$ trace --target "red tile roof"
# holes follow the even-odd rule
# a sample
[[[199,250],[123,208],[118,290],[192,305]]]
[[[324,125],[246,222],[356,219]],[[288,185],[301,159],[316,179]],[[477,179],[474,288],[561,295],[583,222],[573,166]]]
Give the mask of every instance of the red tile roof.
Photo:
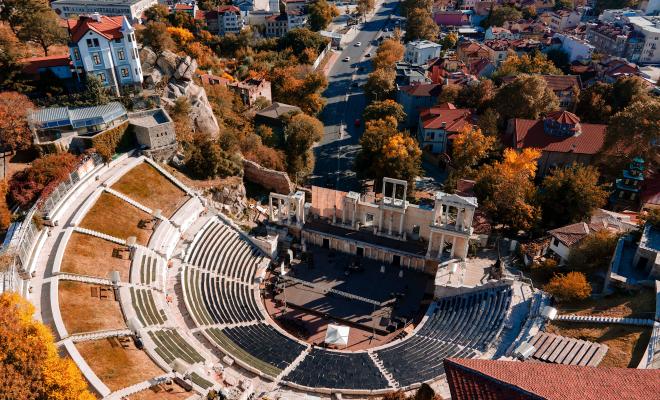
[[[471,124],[472,114],[470,109],[458,109],[449,107],[450,103],[446,103],[445,105],[424,109],[420,113],[420,118],[423,129],[440,129],[442,128],[449,132],[458,132],[467,124]],[[445,124],[443,128],[443,123]]]
[[[554,91],[564,91],[569,90],[574,87],[581,88],[581,83],[578,75],[540,75],[546,82],[547,86]],[[510,76],[502,78],[503,83],[505,84],[509,83],[514,80],[517,76]]]
[[[442,85],[437,83],[427,83],[425,84],[415,84],[411,85],[403,86],[399,89],[405,92],[410,96],[427,97],[436,97],[441,93],[442,89]]]
[[[568,247],[572,246],[580,241],[590,233],[590,229],[588,225],[583,222],[573,224],[569,225],[548,231],[550,235],[556,238],[561,242]]]
[[[100,20],[98,23],[94,18],[87,16],[81,16],[79,19],[67,21],[68,28],[71,34],[71,38],[73,42],[77,42],[90,30],[94,31],[109,40],[114,39],[118,39],[122,37],[121,29],[124,16],[116,16],[110,17],[102,15],[100,16]]]
[[[71,61],[69,55],[55,55],[51,56],[41,57],[28,58],[18,61],[23,65],[22,70],[25,74],[32,75],[38,74],[40,68],[44,68],[66,66],[71,66]]]
[[[544,127],[543,120],[513,119],[513,147],[518,149],[529,148],[538,148],[544,151],[566,153],[570,152],[591,155],[596,154],[604,144],[606,125],[596,124],[581,124],[581,132],[579,135],[567,137],[555,137],[545,132]]]
[[[627,368],[588,367],[530,362],[484,360],[480,359],[445,359],[444,364],[451,393],[452,399],[456,400],[473,399],[503,400],[532,399],[563,400],[646,400],[657,397],[660,392],[660,370]]]
[[[574,125],[580,123],[580,119],[574,114],[570,112],[566,111],[557,111],[555,112],[549,113],[546,117],[554,120],[560,123],[567,124],[572,124]]]

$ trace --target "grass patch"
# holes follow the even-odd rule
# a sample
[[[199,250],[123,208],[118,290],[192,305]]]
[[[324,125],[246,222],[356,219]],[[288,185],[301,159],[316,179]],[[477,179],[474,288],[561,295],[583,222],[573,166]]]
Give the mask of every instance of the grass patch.
[[[655,291],[649,288],[642,288],[641,290],[629,293],[620,291],[608,296],[597,298],[590,298],[579,302],[563,303],[558,303],[557,308],[560,313],[567,313],[579,315],[599,315],[611,317],[627,317],[653,319],[655,312],[655,302],[656,300]]]
[[[113,391],[144,381],[165,373],[155,364],[151,360],[145,352],[136,348],[130,338],[109,338],[100,340],[81,342],[76,344],[77,349],[98,377]]]
[[[157,170],[147,163],[142,163],[132,169],[119,179],[112,187],[114,189],[128,196],[153,210],[157,209],[161,209],[164,215],[168,217],[172,216],[176,211],[188,198],[184,191],[177,187]]]
[[[555,334],[599,343],[607,345],[609,348],[599,367],[609,367],[636,368],[644,356],[651,334],[651,329],[647,327],[620,325],[613,324],[609,325],[604,324],[592,325],[581,323],[574,323],[559,321],[554,321],[546,326],[546,331]]]
[[[104,278],[109,278],[112,271],[120,271],[121,281],[125,282],[129,281],[130,261],[128,258],[124,259],[113,257],[113,253],[119,250],[125,250],[126,247],[105,240],[81,233],[74,232],[68,241],[62,262],[61,271]]]
[[[144,229],[139,227],[140,220],[151,220],[152,216],[109,193],[103,193],[81,222],[81,227],[94,230],[123,239],[133,236],[137,237],[138,244],[146,245],[152,233],[152,229]]]
[[[60,281],[58,286],[59,306],[63,321],[69,334],[114,329],[122,329],[126,328],[119,302],[115,301],[111,291],[107,292],[110,298],[102,299],[91,296],[92,288],[101,286],[92,284],[70,281]]]
[[[180,400],[187,399],[191,396],[191,392],[187,392],[173,381],[171,384],[161,384],[129,396],[129,400]]]

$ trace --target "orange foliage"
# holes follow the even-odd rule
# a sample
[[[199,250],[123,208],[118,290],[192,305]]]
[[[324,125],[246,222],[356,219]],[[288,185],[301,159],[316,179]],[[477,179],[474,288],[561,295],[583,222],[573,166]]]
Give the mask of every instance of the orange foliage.
[[[558,274],[553,277],[548,284],[543,287],[544,290],[552,294],[560,300],[566,301],[583,300],[587,298],[591,295],[591,287],[586,278],[585,274],[578,272],[570,272],[567,274]]]
[[[0,181],[0,230],[6,230],[9,226],[11,222],[11,213],[8,207],[6,198],[8,191],[8,187],[7,182],[3,180],[4,181]]]
[[[183,45],[192,40],[194,36],[190,31],[184,28],[174,27],[167,27],[167,31],[177,44]]]
[[[17,399],[39,398],[59,400],[72,399],[91,400],[95,397],[87,391],[87,385],[73,361],[59,357],[52,335],[46,326],[32,318],[34,309],[32,305],[16,293],[6,292],[0,295],[0,355],[0,376],[3,382],[0,386],[0,398]]]
[[[31,132],[28,125],[28,114],[34,107],[33,103],[24,95],[17,92],[4,92],[0,94],[0,141],[5,145],[12,149],[22,148],[28,146],[31,142]]]

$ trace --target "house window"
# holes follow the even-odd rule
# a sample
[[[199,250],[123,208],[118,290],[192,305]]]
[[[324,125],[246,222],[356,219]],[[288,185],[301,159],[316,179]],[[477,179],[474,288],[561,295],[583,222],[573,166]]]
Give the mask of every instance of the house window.
[[[558,247],[560,242],[559,243],[559,239],[555,238],[553,243],[555,247]]]
[[[95,39],[86,39],[87,47],[91,48],[94,47],[99,47],[99,43],[98,39],[94,38]]]
[[[367,213],[366,216],[366,222],[373,222],[374,220],[374,215],[369,213]]]
[[[121,68],[120,73],[121,71],[121,75],[123,78],[127,78],[129,76],[129,72],[128,68]]]
[[[98,77],[101,81],[105,83],[106,81],[106,77],[105,73],[100,73],[99,72]]]
[[[117,44],[121,43],[121,39],[120,38],[116,38],[112,41],[115,41],[113,42]]]
[[[101,63],[101,59],[99,54],[97,53],[96,53],[92,55],[93,61],[95,65],[100,65]]]
[[[133,49],[132,54],[132,59],[135,60],[137,56],[137,49]]]
[[[74,59],[76,60],[80,60],[80,52],[78,48],[74,48],[73,51],[74,55]]]
[[[121,60],[125,60],[125,51],[123,49],[119,49],[121,50],[118,50],[117,55],[118,53],[118,59]]]

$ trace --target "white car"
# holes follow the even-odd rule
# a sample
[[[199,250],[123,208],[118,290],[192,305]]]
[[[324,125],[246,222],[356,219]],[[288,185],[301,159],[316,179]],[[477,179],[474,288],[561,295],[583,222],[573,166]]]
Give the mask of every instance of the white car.
[[[361,42],[357,42],[356,44],[355,42],[355,47],[360,47],[361,46]]]
[[[345,62],[346,62],[350,61],[350,57],[346,57],[342,60]]]

